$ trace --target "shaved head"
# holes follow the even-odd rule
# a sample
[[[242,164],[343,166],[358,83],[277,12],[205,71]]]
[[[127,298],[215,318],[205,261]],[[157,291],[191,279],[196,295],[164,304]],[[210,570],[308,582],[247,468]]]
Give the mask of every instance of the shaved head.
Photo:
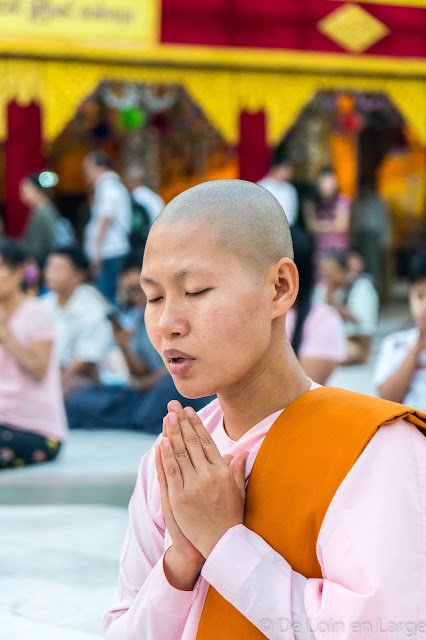
[[[175,197],[163,210],[157,218],[153,226],[188,221],[192,221],[210,225],[216,234],[216,241],[218,248],[233,251],[244,264],[258,273],[263,271],[284,257],[293,259],[293,249],[289,226],[283,208],[269,191],[259,185],[244,180],[216,180],[203,183],[187,190]]]

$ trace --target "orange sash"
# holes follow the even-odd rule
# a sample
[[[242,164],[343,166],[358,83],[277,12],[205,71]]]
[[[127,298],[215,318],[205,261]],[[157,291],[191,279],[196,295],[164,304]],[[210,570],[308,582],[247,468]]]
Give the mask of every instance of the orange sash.
[[[268,432],[257,455],[247,487],[244,524],[259,535],[282,556],[286,559],[294,570],[310,578],[321,578],[322,574],[316,554],[316,542],[325,514],[336,491],[372,437],[381,426],[405,418],[421,429],[426,437],[426,415],[399,404],[329,387],[321,387],[301,395],[281,413]],[[264,640],[265,636],[210,585],[199,624],[197,640]]]

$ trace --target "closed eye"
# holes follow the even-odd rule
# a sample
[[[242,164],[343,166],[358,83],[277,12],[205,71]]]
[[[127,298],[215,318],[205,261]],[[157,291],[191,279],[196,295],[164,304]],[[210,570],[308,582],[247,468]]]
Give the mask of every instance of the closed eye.
[[[200,296],[201,295],[206,293],[212,289],[210,288],[206,288],[206,289],[195,292],[187,292],[186,295],[190,297]]]
[[[194,292],[187,292],[186,295],[190,297],[191,297],[199,296],[206,293],[212,289],[210,288],[206,288],[206,289]],[[147,302],[151,304],[156,303],[163,299],[163,295],[153,299],[148,299]]]

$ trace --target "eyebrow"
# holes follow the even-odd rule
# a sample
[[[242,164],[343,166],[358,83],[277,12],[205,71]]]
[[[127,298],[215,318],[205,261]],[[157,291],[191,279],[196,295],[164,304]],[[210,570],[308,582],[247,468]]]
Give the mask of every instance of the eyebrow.
[[[185,269],[178,270],[172,277],[173,282],[179,282],[183,280],[187,277],[194,274],[194,270],[190,268]],[[157,281],[149,277],[141,276],[141,283],[153,285],[160,285]]]

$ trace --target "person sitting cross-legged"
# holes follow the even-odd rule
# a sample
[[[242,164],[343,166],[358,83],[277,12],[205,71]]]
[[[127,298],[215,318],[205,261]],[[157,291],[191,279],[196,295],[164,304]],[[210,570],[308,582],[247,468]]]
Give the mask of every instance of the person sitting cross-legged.
[[[67,435],[67,428],[60,383],[60,373],[55,351],[56,334],[53,313],[40,299],[26,295],[22,288],[28,256],[24,248],[13,240],[0,239],[0,469],[46,462],[56,458]]]
[[[299,272],[299,289],[297,298],[292,308],[286,314],[286,332],[301,366],[310,378],[320,384],[325,384],[335,369],[346,360],[346,339],[343,320],[337,310],[323,302],[313,301],[314,279],[314,266],[312,242],[308,235],[296,226],[292,231],[292,236],[294,251],[294,260]]]
[[[61,367],[63,391],[65,398],[74,390],[99,380],[99,367],[109,350],[112,342],[112,334],[107,315],[110,305],[98,290],[88,282],[89,263],[84,253],[77,247],[57,248],[49,254],[45,270],[45,281],[50,290],[43,298],[54,314],[58,336],[58,355]]]
[[[347,351],[345,364],[362,364],[367,362],[371,352],[372,340],[377,329],[379,314],[379,297],[371,277],[367,274],[357,274],[350,271],[347,252],[333,252],[328,254],[321,260],[320,267],[322,282],[317,285],[315,296],[319,300],[327,303],[335,308],[343,318],[347,344]]]

